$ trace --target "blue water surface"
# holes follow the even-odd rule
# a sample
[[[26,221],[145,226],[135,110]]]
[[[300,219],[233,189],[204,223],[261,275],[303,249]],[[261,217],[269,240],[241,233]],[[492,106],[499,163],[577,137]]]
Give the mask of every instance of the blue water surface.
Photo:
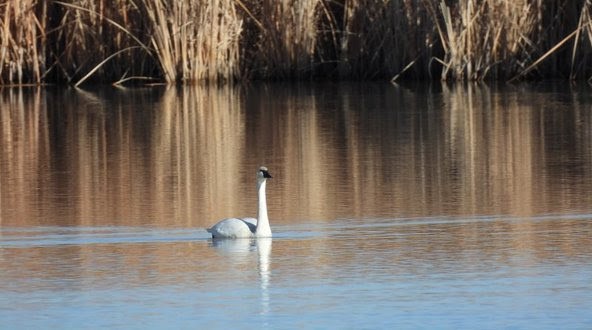
[[[161,229],[134,227],[49,227],[29,229],[3,228],[0,249],[3,276],[0,280],[0,327],[4,329],[86,329],[113,328],[128,329],[193,328],[349,329],[416,328],[461,329],[586,329],[592,327],[592,270],[590,241],[592,226],[591,215],[545,216],[520,219],[510,217],[395,219],[345,219],[326,224],[315,223],[276,227],[274,240],[262,242],[249,240],[212,241],[202,229]]]

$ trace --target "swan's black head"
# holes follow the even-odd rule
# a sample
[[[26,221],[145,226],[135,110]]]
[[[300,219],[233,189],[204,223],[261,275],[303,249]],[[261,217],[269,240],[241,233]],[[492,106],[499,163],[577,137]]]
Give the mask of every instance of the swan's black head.
[[[269,173],[266,167],[265,166],[261,166],[259,170],[259,171],[258,175],[262,177],[263,178],[272,178],[272,177]]]

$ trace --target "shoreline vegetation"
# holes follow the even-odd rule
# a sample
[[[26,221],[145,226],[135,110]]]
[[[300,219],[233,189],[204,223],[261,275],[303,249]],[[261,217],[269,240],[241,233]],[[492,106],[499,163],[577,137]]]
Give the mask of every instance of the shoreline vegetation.
[[[405,79],[461,81],[543,79],[592,79],[592,0],[374,0],[281,0],[8,0],[0,3],[0,85],[109,83],[114,84],[154,84],[228,83],[253,80],[394,80]]]

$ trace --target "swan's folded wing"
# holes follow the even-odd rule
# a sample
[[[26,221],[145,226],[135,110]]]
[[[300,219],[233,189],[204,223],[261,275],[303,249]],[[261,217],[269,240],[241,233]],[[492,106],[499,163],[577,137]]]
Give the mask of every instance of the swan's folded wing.
[[[241,220],[242,220],[248,225],[252,232],[255,232],[257,225],[258,220],[256,218],[248,217],[246,218],[241,218]]]

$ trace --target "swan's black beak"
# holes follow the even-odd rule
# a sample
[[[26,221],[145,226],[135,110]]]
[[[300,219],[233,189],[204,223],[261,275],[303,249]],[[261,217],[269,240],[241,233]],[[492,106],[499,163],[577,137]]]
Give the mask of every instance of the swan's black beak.
[[[264,178],[272,178],[272,177],[267,170],[261,170],[262,173]]]
[[[263,166],[262,165],[259,169],[260,174],[261,172],[262,177],[267,179],[268,178],[272,178],[272,177],[269,173],[267,167]]]

